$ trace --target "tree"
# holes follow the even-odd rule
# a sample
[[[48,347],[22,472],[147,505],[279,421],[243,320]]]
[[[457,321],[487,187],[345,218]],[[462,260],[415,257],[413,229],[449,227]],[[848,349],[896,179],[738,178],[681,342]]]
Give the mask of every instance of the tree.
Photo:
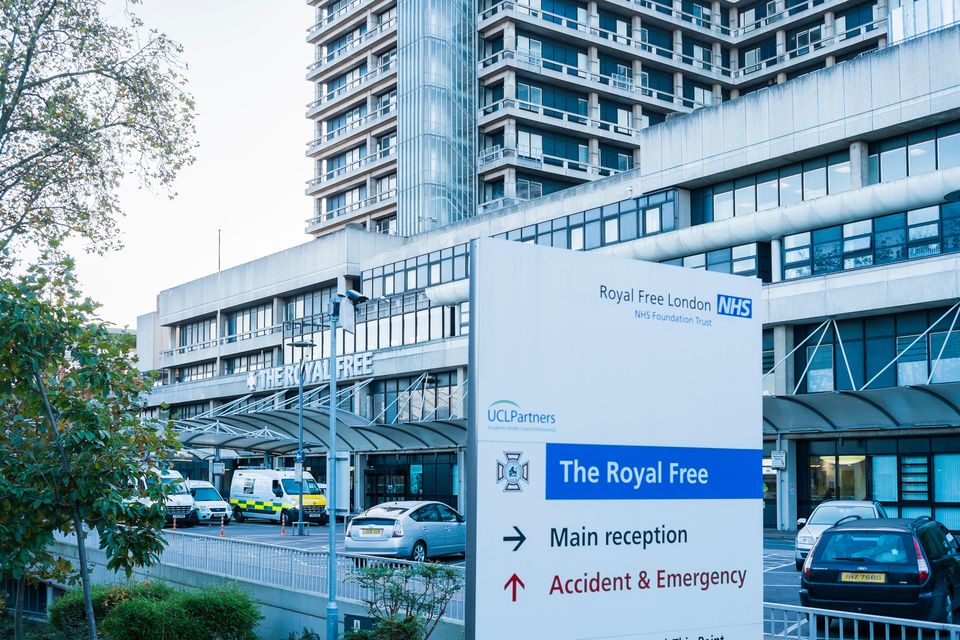
[[[352,634],[351,639],[397,640],[409,638],[428,639],[439,624],[451,600],[464,586],[462,575],[455,569],[445,565],[433,563],[421,563],[401,565],[393,565],[385,563],[373,563],[358,570],[348,578],[367,590],[368,596],[365,600],[370,615],[377,620],[376,631]]]
[[[135,174],[144,186],[168,189],[179,170],[193,161],[193,99],[182,90],[183,80],[179,45],[156,31],[146,31],[141,21],[128,12],[120,25],[107,21],[102,14],[103,0],[3,0],[0,4],[0,255],[9,259],[12,245],[45,247],[59,244],[69,236],[85,236],[92,251],[102,252],[116,244],[116,220],[120,213],[116,190],[125,174]]]
[[[20,279],[0,278],[0,418],[5,426],[0,436],[0,558],[5,576],[22,581],[33,572],[60,569],[47,551],[57,531],[76,534],[80,581],[84,591],[89,640],[97,638],[86,549],[87,532],[95,529],[100,546],[108,555],[108,568],[130,575],[134,567],[155,562],[163,548],[163,484],[143,482],[153,469],[165,465],[168,454],[179,446],[166,424],[141,419],[140,412],[149,385],[129,359],[122,343],[113,338],[95,315],[95,304],[79,296],[69,258],[52,266],[32,267]]]

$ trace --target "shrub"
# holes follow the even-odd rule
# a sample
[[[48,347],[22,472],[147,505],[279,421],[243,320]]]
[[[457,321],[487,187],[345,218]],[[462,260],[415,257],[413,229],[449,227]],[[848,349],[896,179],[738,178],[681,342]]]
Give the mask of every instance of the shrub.
[[[302,632],[290,632],[287,640],[321,640],[320,635],[308,628],[304,627]]]
[[[182,593],[178,599],[178,604],[182,617],[189,619],[192,626],[200,631],[199,637],[203,640],[258,640],[253,630],[262,618],[257,605],[247,594],[238,588],[232,586],[207,589],[203,591]]]
[[[424,624],[418,619],[414,617],[408,617],[404,619],[390,618],[378,620],[373,631],[349,631],[345,636],[345,640],[422,640],[425,629]]]
[[[120,603],[136,598],[158,601],[168,599],[178,592],[160,581],[111,585],[95,585],[92,590],[94,614],[98,622],[103,621],[111,610]],[[70,632],[85,628],[86,618],[83,596],[81,589],[73,589],[64,594],[49,606],[50,620],[53,627],[64,632]]]
[[[192,640],[198,637],[192,629],[191,621],[178,614],[176,603],[177,598],[166,600],[156,600],[140,597],[126,600],[117,604],[102,622],[100,626],[103,636],[109,640]]]

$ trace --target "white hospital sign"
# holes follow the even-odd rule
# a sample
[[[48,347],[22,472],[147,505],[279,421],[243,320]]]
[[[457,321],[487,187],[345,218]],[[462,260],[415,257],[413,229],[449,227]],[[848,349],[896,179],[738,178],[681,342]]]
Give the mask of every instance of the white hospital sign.
[[[247,386],[250,391],[260,391],[295,387],[299,385],[300,363],[293,363],[278,367],[274,367],[251,372],[247,378]],[[336,359],[338,380],[346,380],[374,375],[373,358],[373,351],[341,356]],[[329,381],[330,358],[305,362],[304,383],[309,386]]]
[[[755,640],[762,638],[762,537],[761,324],[756,307],[761,283],[756,279],[493,240],[479,240],[472,249],[468,512],[467,639],[493,638]]]

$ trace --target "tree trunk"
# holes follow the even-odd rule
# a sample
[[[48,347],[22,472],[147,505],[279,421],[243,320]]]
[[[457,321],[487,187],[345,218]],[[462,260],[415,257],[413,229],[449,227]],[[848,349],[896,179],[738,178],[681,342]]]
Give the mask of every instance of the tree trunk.
[[[77,537],[78,561],[83,593],[89,640],[98,640],[96,622],[92,599],[92,590],[86,553],[85,541],[86,535],[78,507],[74,506],[73,511],[73,522]]]
[[[24,640],[24,606],[25,598],[26,576],[22,575],[16,583],[17,591],[15,597],[14,630],[14,636],[15,640]]]

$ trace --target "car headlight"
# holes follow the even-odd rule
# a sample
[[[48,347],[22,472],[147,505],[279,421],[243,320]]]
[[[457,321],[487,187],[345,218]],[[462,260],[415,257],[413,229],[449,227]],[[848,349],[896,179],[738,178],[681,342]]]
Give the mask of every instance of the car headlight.
[[[799,536],[797,539],[797,545],[813,545],[815,541],[812,536]]]

